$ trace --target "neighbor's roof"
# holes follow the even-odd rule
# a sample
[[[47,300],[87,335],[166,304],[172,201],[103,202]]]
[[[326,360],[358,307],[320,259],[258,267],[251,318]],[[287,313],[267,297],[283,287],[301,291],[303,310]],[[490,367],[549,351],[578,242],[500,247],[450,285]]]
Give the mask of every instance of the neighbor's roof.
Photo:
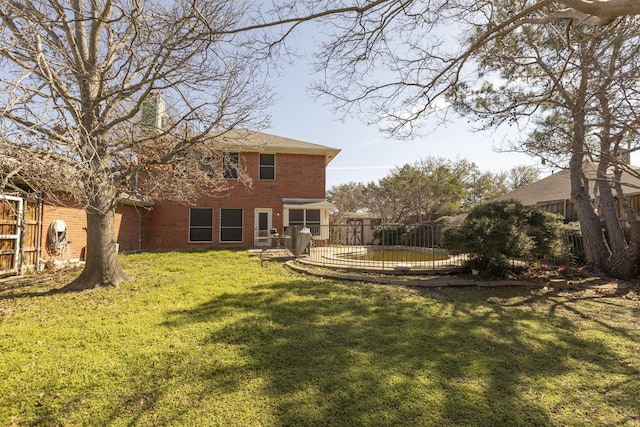
[[[334,148],[302,141],[249,130],[234,130],[222,133],[216,140],[220,142],[223,149],[227,150],[232,149],[245,152],[255,151],[269,153],[280,153],[297,154],[320,155],[325,156],[326,165],[341,151]]]
[[[519,201],[524,205],[531,206],[548,202],[553,202],[567,200],[571,198],[570,170],[565,169],[533,183],[519,188],[496,198],[495,200],[505,200],[514,199]],[[640,192],[640,179],[625,171],[622,176],[622,184],[624,193],[628,195],[634,194]],[[597,168],[597,164],[591,163],[586,163],[583,167],[585,175],[589,181],[590,195],[594,195],[593,189],[595,182]],[[640,167],[629,166],[638,173],[640,173]]]
[[[332,203],[324,199],[319,199],[297,198],[283,198],[282,201],[283,203],[283,207],[291,208],[302,207],[309,209],[334,209],[337,207]]]
[[[379,215],[376,215],[370,212],[347,212],[342,216],[346,219],[380,219]]]

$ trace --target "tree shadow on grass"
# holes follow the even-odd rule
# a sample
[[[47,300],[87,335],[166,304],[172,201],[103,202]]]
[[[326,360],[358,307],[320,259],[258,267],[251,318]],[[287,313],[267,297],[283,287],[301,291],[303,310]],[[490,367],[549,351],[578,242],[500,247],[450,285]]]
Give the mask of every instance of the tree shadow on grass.
[[[579,405],[580,393],[570,393],[564,402],[545,402],[544,396],[554,377],[570,374],[577,361],[620,376],[627,372],[616,361],[616,354],[604,343],[588,341],[577,336],[575,325],[568,319],[476,301],[442,301],[421,297],[412,291],[326,282],[316,285],[307,280],[258,286],[244,292],[220,295],[191,310],[171,312],[164,327],[179,328],[195,323],[205,323],[225,317],[240,318],[212,331],[201,344],[205,348],[231,348],[240,353],[244,363],[229,366],[214,358],[199,370],[202,388],[221,394],[255,389],[256,380],[277,425],[554,425],[554,411],[563,419],[563,405]],[[608,403],[626,413],[632,414],[629,399]],[[620,389],[637,394],[637,385],[619,383]],[[588,378],[583,378],[580,387],[589,387]],[[194,399],[210,399],[206,394]]]
[[[80,272],[77,268],[69,270],[51,271],[44,271],[23,276],[11,277],[4,278],[0,283],[0,300],[49,296],[66,292],[56,287],[68,280],[75,274]]]
[[[120,380],[133,383],[120,395],[111,392],[110,402],[91,402],[95,412],[106,418],[103,423],[156,424],[192,424],[192,420],[208,416],[200,425],[484,425],[620,424],[638,422],[637,396],[640,390],[638,365],[624,361],[611,343],[585,338],[581,331],[585,327],[599,326],[627,345],[638,345],[638,335],[633,330],[613,324],[565,297],[506,289],[415,291],[399,288],[303,279],[253,285],[214,296],[196,307],[171,311],[161,326],[166,335],[180,337],[186,330],[198,332],[197,349],[168,346],[166,350],[147,355],[142,347],[138,353],[117,355],[125,368],[114,373]],[[38,407],[37,424],[56,424],[59,416],[85,404],[94,391],[106,386],[97,378],[66,397],[59,407]],[[592,301],[605,311],[619,308],[619,300],[603,298]],[[570,377],[580,364],[586,368],[570,386],[563,386],[558,378]],[[605,382],[591,381],[589,374],[612,376]],[[65,387],[61,378],[44,388],[54,390]],[[250,412],[244,400],[260,408]],[[195,357],[197,351],[207,357]]]

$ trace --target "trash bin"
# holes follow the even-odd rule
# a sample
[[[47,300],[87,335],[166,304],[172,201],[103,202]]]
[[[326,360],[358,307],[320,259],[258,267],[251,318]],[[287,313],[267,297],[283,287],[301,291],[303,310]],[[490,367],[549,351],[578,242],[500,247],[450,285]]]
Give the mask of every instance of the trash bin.
[[[297,234],[295,241],[295,246],[294,255],[299,256],[307,251],[310,246],[312,238],[311,230],[307,227],[303,227]]]
[[[285,247],[297,257],[309,250],[312,239],[311,229],[304,227],[301,228],[296,225],[283,228],[283,233],[290,238],[285,239]]]

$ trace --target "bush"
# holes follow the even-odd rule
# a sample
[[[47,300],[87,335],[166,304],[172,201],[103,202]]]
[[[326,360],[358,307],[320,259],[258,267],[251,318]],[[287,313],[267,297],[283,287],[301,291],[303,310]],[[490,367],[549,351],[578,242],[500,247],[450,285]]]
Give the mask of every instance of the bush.
[[[472,209],[459,227],[446,229],[444,234],[445,244],[449,249],[471,255],[466,267],[478,270],[485,276],[498,277],[505,277],[513,270],[509,260],[513,258],[531,259],[545,255],[551,255],[561,250],[560,227],[562,223],[560,217],[533,207],[527,207],[515,200],[508,200],[481,204]]]
[[[584,250],[581,231],[580,230],[580,226],[578,222],[571,222],[562,226],[562,252],[560,256],[567,265],[582,264],[586,261],[586,256]]]
[[[444,222],[440,220],[414,225],[407,228],[407,230],[402,239],[402,244],[405,246],[414,246],[430,248],[438,248],[442,247],[442,231],[444,227]]]
[[[400,224],[386,224],[375,227],[373,235],[376,243],[381,245],[390,246],[398,245],[402,244],[402,239],[407,231],[407,226]]]

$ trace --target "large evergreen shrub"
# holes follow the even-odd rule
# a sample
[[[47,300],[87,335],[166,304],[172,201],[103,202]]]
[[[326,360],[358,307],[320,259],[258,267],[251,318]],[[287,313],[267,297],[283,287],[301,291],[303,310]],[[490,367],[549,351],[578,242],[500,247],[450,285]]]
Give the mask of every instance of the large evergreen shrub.
[[[504,277],[513,271],[513,259],[531,259],[553,254],[560,250],[561,244],[560,228],[562,224],[560,217],[535,207],[528,207],[515,200],[505,200],[486,203],[474,207],[460,226],[447,229],[444,234],[446,248],[461,253],[467,253],[470,257],[466,266],[471,269],[479,270],[484,276]]]

